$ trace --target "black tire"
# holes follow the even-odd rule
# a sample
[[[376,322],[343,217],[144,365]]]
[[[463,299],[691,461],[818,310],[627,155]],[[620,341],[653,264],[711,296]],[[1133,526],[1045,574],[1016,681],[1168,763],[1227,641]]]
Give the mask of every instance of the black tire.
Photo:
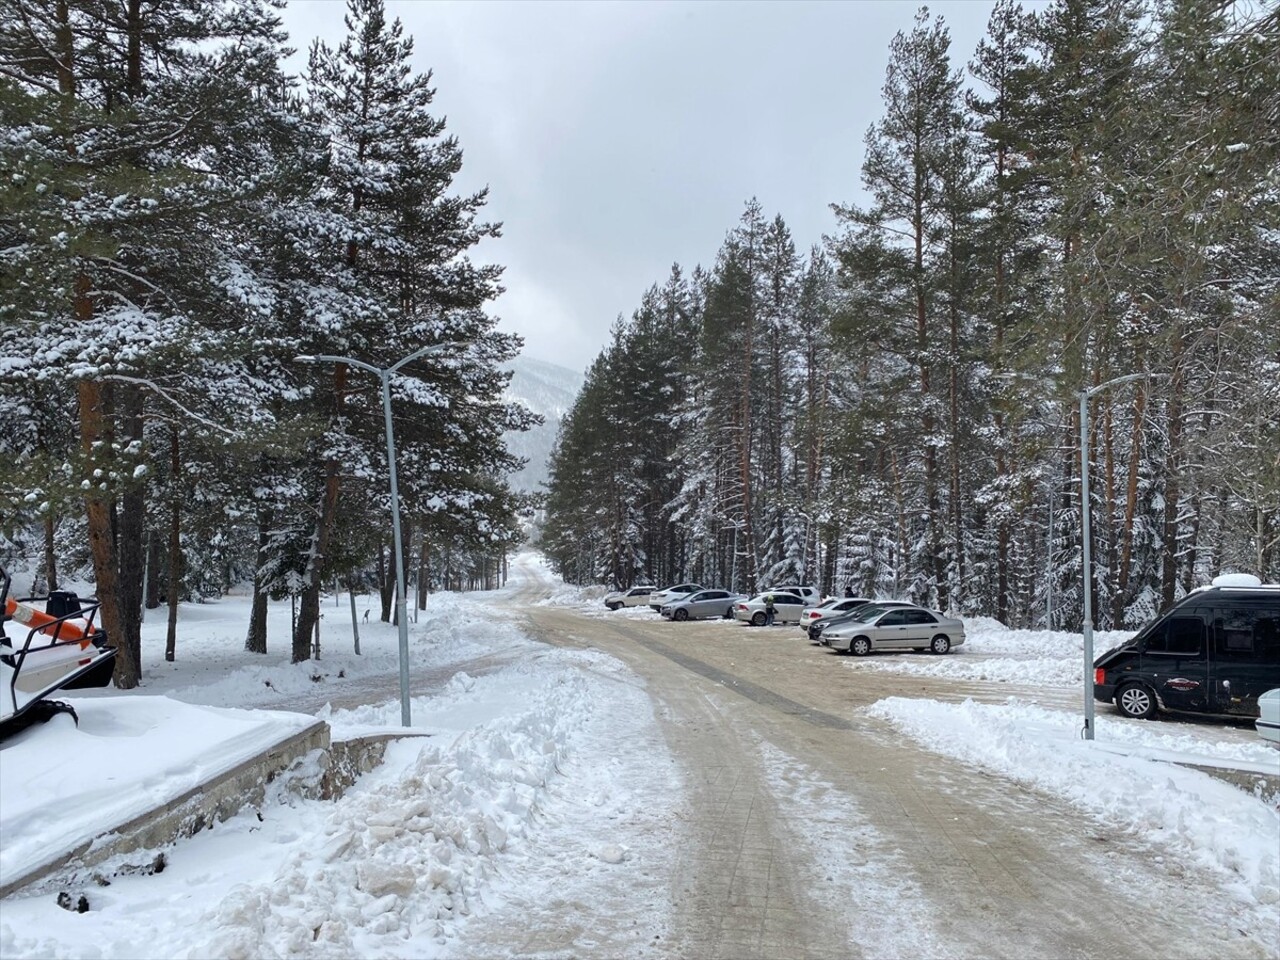
[[[615,611],[621,608],[622,604],[618,603],[609,603],[605,605],[611,611]]]
[[[1134,719],[1149,719],[1155,715],[1157,707],[1156,699],[1150,690],[1140,683],[1132,683],[1121,687],[1115,694],[1114,702],[1117,709],[1122,715]]]
[[[869,639],[865,637],[856,637],[851,641],[849,649],[850,654],[856,656],[867,656],[871,651],[871,643]]]
[[[673,611],[673,619],[677,621],[687,621],[689,618],[689,612],[685,609],[681,608]]]
[[[944,635],[937,635],[932,640],[929,648],[932,653],[940,655],[947,654],[951,648],[951,644],[949,638]]]
[[[723,615],[723,619],[732,619],[734,615],[734,607],[730,606]]]
[[[755,626],[764,626],[766,619],[766,615],[763,611],[758,611],[751,617],[751,623]]]

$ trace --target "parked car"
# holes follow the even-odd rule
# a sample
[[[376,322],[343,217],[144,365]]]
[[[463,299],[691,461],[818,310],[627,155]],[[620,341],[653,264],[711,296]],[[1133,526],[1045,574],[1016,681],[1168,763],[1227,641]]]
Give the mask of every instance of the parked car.
[[[767,591],[749,599],[745,599],[737,603],[734,610],[735,618],[756,626],[764,626],[766,618],[765,607],[765,597],[772,593],[775,607],[775,623],[798,623],[807,602],[804,598],[796,594],[776,591]]]
[[[1280,686],[1280,586],[1263,586],[1256,578],[1236,576],[1189,593],[1139,632],[1132,640],[1096,658],[1094,665],[1094,696],[1098,701],[1113,702],[1121,714],[1136,719],[1152,718],[1161,712],[1205,714],[1230,718],[1260,718],[1260,700],[1264,693]]]
[[[808,634],[811,640],[816,643],[826,643],[824,636],[825,630],[829,628],[868,618],[875,614],[891,608],[914,607],[919,605],[904,601],[894,601],[874,601],[838,615],[820,619],[807,627]]]
[[[760,591],[762,595],[771,592],[777,594],[781,593],[794,594],[805,600],[808,606],[816,606],[821,602],[822,598],[818,589],[811,585],[803,585],[786,584],[778,586],[772,586]]]
[[[685,583],[672,586],[652,593],[649,598],[649,606],[658,613],[664,605],[704,589],[701,585],[694,583]]]
[[[806,608],[802,613],[800,624],[801,629],[808,633],[810,627],[820,620],[839,616],[843,614],[862,607],[872,602],[869,598],[830,598],[818,606]]]
[[[878,650],[928,650],[937,654],[946,654],[953,648],[962,644],[965,640],[963,622],[937,612],[914,606],[901,606],[874,612],[866,619],[828,628],[823,632],[823,642],[837,650],[845,650],[857,656],[863,656]]]
[[[1258,735],[1280,747],[1280,688],[1267,691],[1258,698],[1259,710],[1259,716],[1255,723]]]
[[[721,617],[727,619],[732,618],[736,603],[742,599],[739,595],[723,590],[703,590],[662,606],[660,613],[664,618],[680,621],[695,619]]]
[[[609,610],[615,610],[625,607],[636,606],[647,603],[654,589],[652,586],[637,586],[628,590],[611,592],[605,596],[604,603]]]

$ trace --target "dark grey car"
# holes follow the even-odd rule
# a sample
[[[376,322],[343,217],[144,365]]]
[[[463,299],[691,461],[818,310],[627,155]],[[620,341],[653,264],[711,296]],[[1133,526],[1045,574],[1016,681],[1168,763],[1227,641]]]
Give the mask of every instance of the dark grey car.
[[[735,604],[740,600],[740,596],[724,590],[709,589],[700,591],[684,598],[662,606],[661,613],[664,618],[680,621],[692,619],[713,618],[719,617],[728,619],[732,617]]]

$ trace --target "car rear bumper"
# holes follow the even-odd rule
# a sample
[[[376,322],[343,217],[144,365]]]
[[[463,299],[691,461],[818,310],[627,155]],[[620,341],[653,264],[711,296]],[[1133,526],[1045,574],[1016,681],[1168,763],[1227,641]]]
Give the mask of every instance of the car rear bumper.
[[[1101,702],[1112,703],[1114,699],[1116,688],[1116,684],[1098,684],[1094,683],[1094,699]]]

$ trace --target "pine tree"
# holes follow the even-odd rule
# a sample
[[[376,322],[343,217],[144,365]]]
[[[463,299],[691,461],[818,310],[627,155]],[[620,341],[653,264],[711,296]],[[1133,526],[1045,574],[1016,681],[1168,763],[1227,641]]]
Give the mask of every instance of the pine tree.
[[[225,302],[229,241],[242,220],[254,216],[262,185],[255,173],[226,162],[258,137],[258,89],[280,82],[276,66],[281,40],[277,21],[265,5],[251,2],[233,10],[191,2],[154,6],[62,2],[0,6],[0,60],[6,128],[22,129],[25,135],[5,141],[3,165],[8,176],[0,219],[23,243],[8,247],[2,267],[12,284],[1,350],[20,377],[74,381],[82,458],[77,459],[103,624],[117,646],[116,683],[128,687],[138,683],[144,499],[141,469],[147,456],[143,425],[155,404],[181,411],[194,422],[213,423],[195,411],[218,354],[234,355],[228,332],[239,328],[234,307]],[[37,365],[30,361],[32,340],[50,344]],[[250,289],[254,278],[236,276],[238,289]]]

